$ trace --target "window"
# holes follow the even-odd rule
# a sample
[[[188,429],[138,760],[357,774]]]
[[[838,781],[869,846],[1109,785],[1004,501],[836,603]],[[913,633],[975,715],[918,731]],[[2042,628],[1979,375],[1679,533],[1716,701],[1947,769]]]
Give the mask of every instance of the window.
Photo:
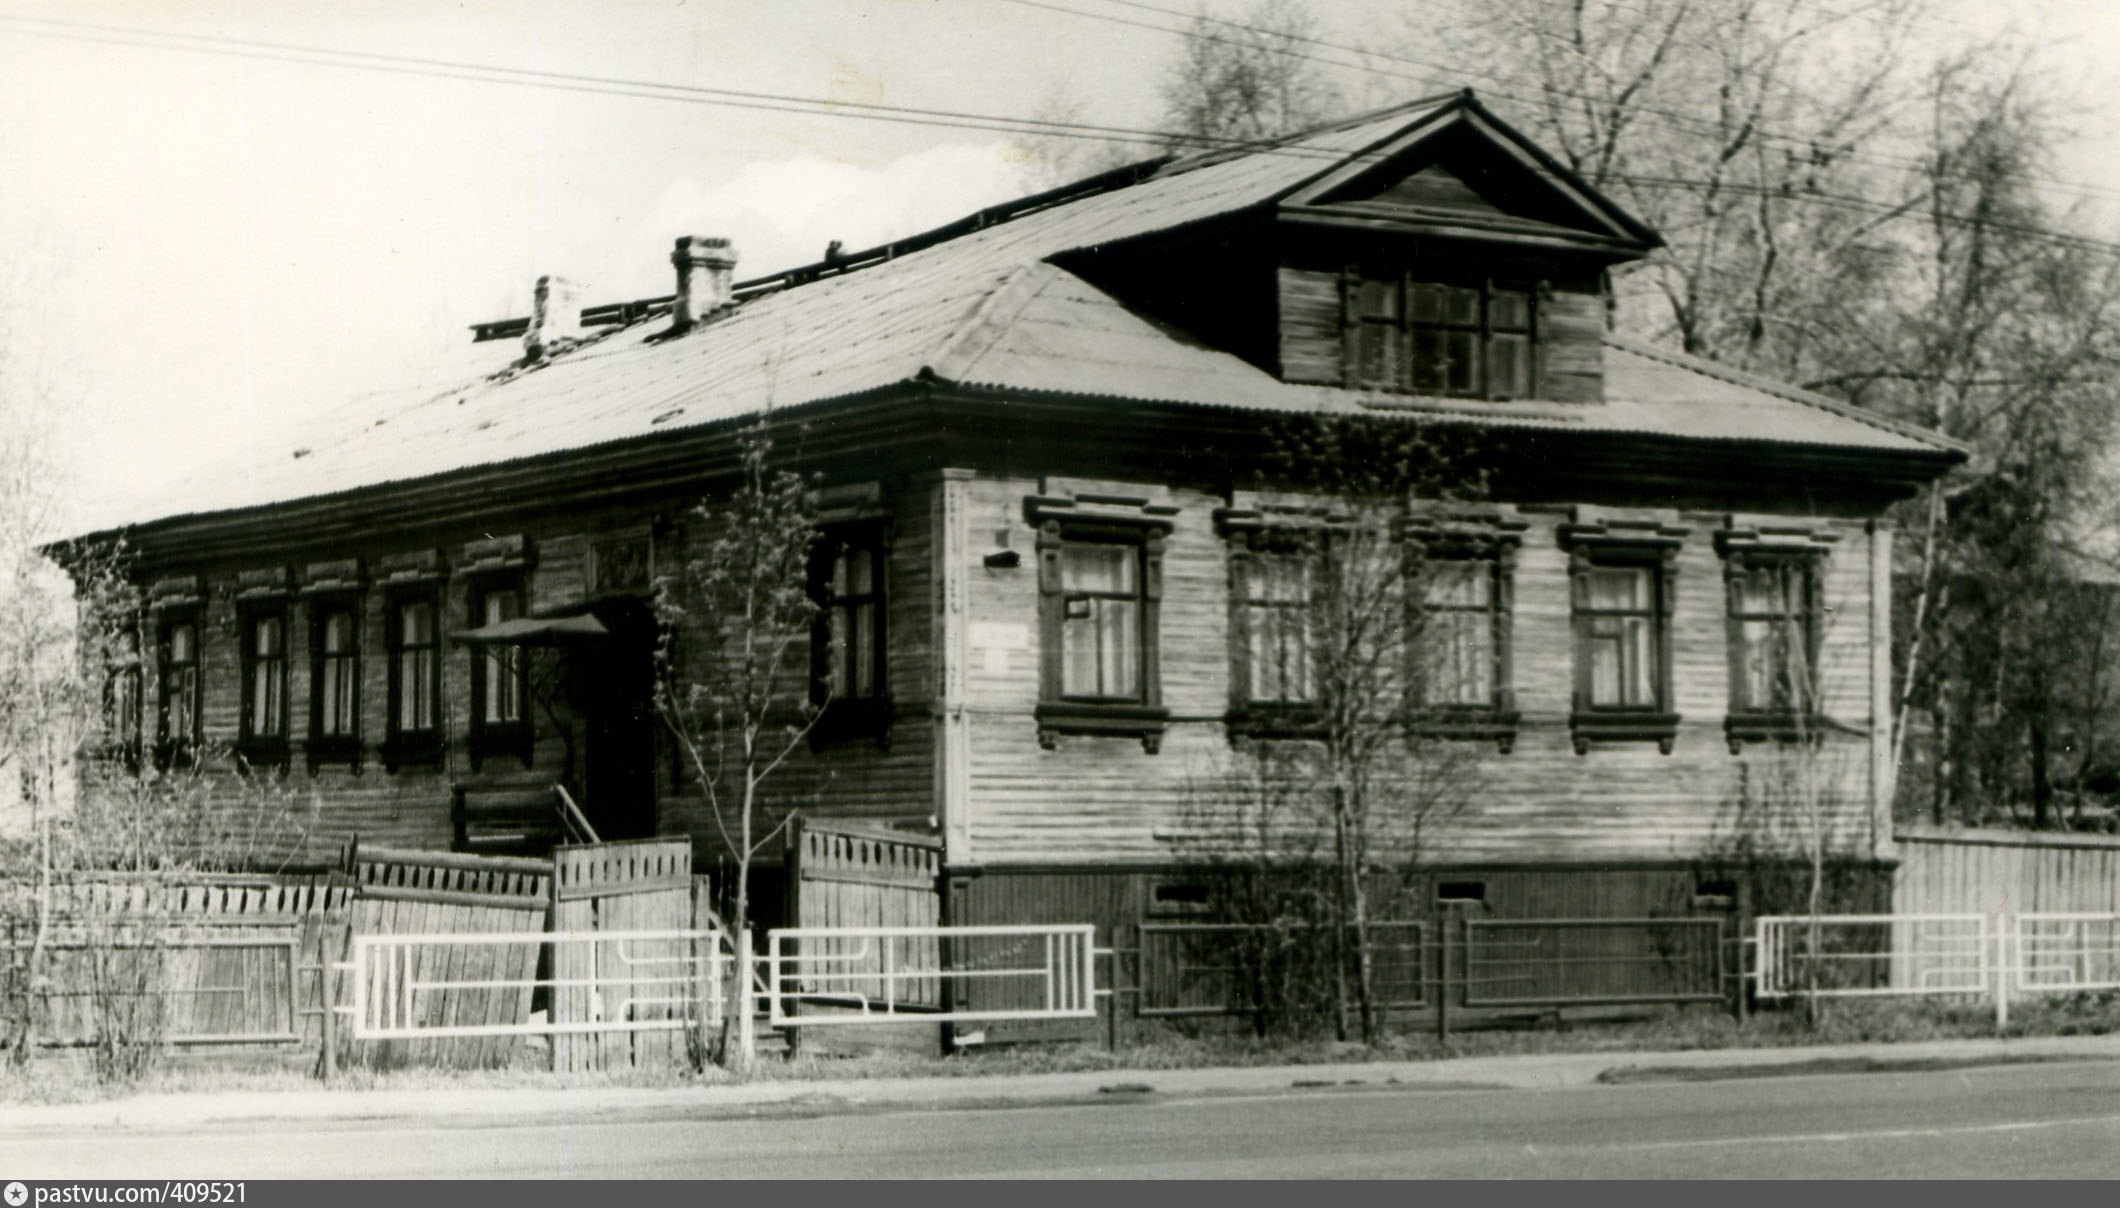
[[[437,763],[441,757],[442,738],[439,720],[441,698],[439,612],[437,593],[432,585],[424,585],[391,593],[386,610],[385,644],[388,661],[388,703],[384,760],[387,771],[413,763]]]
[[[1424,655],[1423,697],[1427,707],[1442,709],[1460,708],[1487,709],[1496,706],[1497,658],[1495,562],[1484,559],[1437,559],[1426,563],[1426,625],[1422,643]]]
[[[141,639],[136,618],[113,634],[104,684],[102,721],[104,749],[107,757],[121,760],[128,769],[137,770],[140,761],[143,718],[142,693]]]
[[[1818,557],[1807,552],[1731,551],[1727,556],[1725,575],[1728,602],[1731,690],[1726,732],[1734,754],[1745,740],[1794,739],[1813,732],[1821,710],[1816,691],[1819,648]]]
[[[890,720],[885,637],[886,562],[880,524],[862,524],[829,529],[813,548],[809,589],[820,610],[812,630],[812,702],[825,709],[811,733],[819,741],[858,734],[887,738]]]
[[[1575,689],[1571,728],[1576,752],[1584,755],[1593,743],[1654,741],[1663,754],[1670,754],[1680,720],[1672,705],[1671,604],[1684,529],[1653,519],[1628,518],[1563,524],[1562,540],[1571,547],[1572,610],[1575,641]]]
[[[346,762],[358,770],[360,753],[360,609],[357,595],[314,596],[310,605],[311,692],[307,757],[311,773],[325,762]]]
[[[189,765],[196,757],[200,738],[201,684],[199,669],[199,624],[196,610],[166,610],[159,624],[157,662],[157,764],[164,767]]]
[[[488,755],[516,754],[527,768],[532,762],[533,749],[528,707],[527,659],[522,647],[507,643],[471,647],[472,670],[470,757],[474,771]],[[488,575],[476,580],[470,595],[470,619],[472,628],[492,626],[525,616],[525,592],[519,575]]]
[[[1061,674],[1060,697],[1071,700],[1140,703],[1142,699],[1141,637],[1142,609],[1139,548],[1131,544],[1070,543],[1061,550],[1062,604],[1060,614]]]
[[[1515,536],[1498,539],[1492,535],[1478,542],[1440,542],[1440,551],[1427,554],[1420,567],[1424,614],[1414,650],[1422,732],[1433,737],[1493,740],[1503,755],[1512,752],[1519,719],[1515,706],[1509,645]]]
[[[283,766],[288,758],[287,645],[287,612],[283,601],[245,606],[238,615],[242,629],[241,655],[242,687],[242,711],[239,729],[238,752],[249,766],[258,768]]]
[[[1586,705],[1592,709],[1653,709],[1660,706],[1655,568],[1649,566],[1601,566],[1579,578],[1576,611],[1580,652],[1586,664]]]
[[[1537,289],[1501,286],[1491,281],[1475,285],[1455,285],[1411,280],[1365,278],[1351,271],[1344,278],[1347,385],[1424,394],[1501,399],[1534,397],[1537,393]]]
[[[1315,561],[1305,550],[1253,551],[1241,561],[1238,581],[1244,648],[1244,700],[1253,706],[1296,707],[1315,705],[1316,691],[1311,655],[1314,639],[1312,596]]]
[[[1139,737],[1150,754],[1158,750],[1169,717],[1160,700],[1158,619],[1164,542],[1173,508],[1136,499],[1100,495],[1083,501],[1033,497],[1027,510],[1038,529],[1043,641],[1042,700],[1037,711],[1041,744],[1049,748],[1065,733]]]

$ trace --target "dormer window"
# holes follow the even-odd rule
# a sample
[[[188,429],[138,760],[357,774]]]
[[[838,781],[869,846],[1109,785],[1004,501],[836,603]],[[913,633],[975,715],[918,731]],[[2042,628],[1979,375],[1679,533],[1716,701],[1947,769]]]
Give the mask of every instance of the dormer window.
[[[1450,284],[1417,280],[1409,275],[1380,279],[1349,270],[1343,278],[1344,375],[1347,386],[1428,395],[1497,399],[1527,398],[1538,395],[1538,288],[1485,281],[1477,284]]]

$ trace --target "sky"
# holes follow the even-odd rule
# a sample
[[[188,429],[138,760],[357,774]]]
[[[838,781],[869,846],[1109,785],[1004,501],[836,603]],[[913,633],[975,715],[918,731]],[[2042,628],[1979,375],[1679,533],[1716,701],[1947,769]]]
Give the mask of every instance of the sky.
[[[42,377],[68,493],[87,515],[111,498],[144,494],[248,447],[279,449],[300,417],[467,344],[470,323],[527,313],[535,278],[550,272],[583,282],[589,303],[668,293],[672,239],[686,233],[733,238],[742,279],[818,258],[833,238],[854,249],[927,228],[1036,187],[1018,140],[990,130],[792,112],[594,91],[618,80],[1020,118],[1052,114],[1055,98],[1072,98],[1077,120],[1142,130],[1157,124],[1158,82],[1180,44],[1160,7],[1190,12],[1189,0],[87,0],[0,0],[0,297],[6,337]],[[2009,23],[2038,41],[2041,74],[2079,101],[2079,135],[2055,175],[2120,197],[2120,8],[2101,0],[1963,0],[1939,32],[1960,37]],[[1419,17],[1409,0],[1316,0],[1326,39],[1371,44]],[[1481,79],[1410,80],[1398,74],[1336,72],[1348,95],[1372,105]],[[502,77],[515,70],[566,74],[577,87],[528,87]],[[1246,0],[1210,0],[1208,12],[1239,18]],[[2120,238],[2120,223],[2098,213],[2093,234]],[[403,56],[430,61],[428,71],[403,71]]]

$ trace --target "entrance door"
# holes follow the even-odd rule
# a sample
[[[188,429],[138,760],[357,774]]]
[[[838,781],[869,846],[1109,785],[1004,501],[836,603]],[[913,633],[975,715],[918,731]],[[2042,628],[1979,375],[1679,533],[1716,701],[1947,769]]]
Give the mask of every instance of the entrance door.
[[[634,598],[615,598],[597,602],[590,610],[611,634],[609,640],[576,657],[571,680],[585,734],[584,811],[603,839],[652,837],[656,829],[653,690],[656,624],[648,603]]]

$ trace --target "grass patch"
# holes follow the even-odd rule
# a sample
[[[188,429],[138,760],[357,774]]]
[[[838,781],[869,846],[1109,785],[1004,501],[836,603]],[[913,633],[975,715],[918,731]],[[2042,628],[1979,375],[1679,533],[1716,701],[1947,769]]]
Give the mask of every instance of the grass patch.
[[[1099,1043],[1051,1043],[984,1046],[942,1058],[895,1051],[848,1057],[805,1055],[761,1058],[757,1080],[830,1083],[854,1079],[1003,1076],[1073,1072],[1146,1071],[1277,1065],[1322,1066],[1368,1061],[1424,1061],[1458,1057],[1743,1049],[1838,1044],[1890,1044],[1994,1037],[1993,1008],[1982,1002],[1874,1000],[1831,1001],[1816,1029],[1806,1026],[1798,1009],[1765,1011],[1740,1022],[1724,1009],[1696,1006],[1493,1020],[1440,1041],[1429,1031],[1389,1033],[1373,1048],[1324,1040],[1258,1039],[1229,1019],[1143,1024],[1112,1051]],[[0,1102],[74,1103],[149,1093],[300,1092],[317,1090],[313,1053],[175,1051],[146,1077],[133,1084],[101,1084],[80,1052],[48,1051],[20,1071],[0,1061]],[[401,1069],[382,1071],[356,1066],[342,1069],[334,1088],[355,1091],[695,1087],[728,1083],[723,1071],[654,1070],[556,1074],[543,1067],[543,1052],[527,1045],[513,1068],[481,1070]],[[2102,991],[2013,1003],[2009,1036],[2105,1035],[2120,1032],[2120,992]]]

